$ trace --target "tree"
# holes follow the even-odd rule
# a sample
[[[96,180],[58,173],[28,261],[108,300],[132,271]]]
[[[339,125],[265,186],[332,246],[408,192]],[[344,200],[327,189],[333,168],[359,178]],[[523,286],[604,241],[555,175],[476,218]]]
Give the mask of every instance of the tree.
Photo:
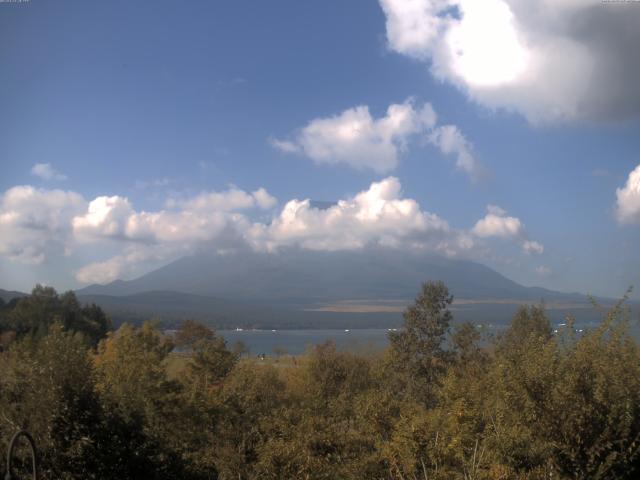
[[[522,347],[528,345],[532,342],[537,345],[544,344],[552,338],[552,330],[550,322],[546,315],[544,303],[539,305],[526,305],[520,306],[514,315],[510,326],[498,340],[497,347],[504,355],[516,355],[522,351]]]
[[[276,412],[282,406],[285,395],[285,386],[280,379],[276,370],[269,365],[262,365],[258,368],[250,361],[239,362],[225,380],[220,392],[220,403],[221,413],[215,429],[214,457],[220,479],[241,479],[257,478],[254,472],[259,450],[266,440],[265,421],[277,416]]]
[[[243,358],[241,357],[246,354],[248,355],[250,352],[249,347],[241,340],[237,340],[232,346],[232,351],[236,354],[237,354],[239,358]]]
[[[5,440],[19,428],[27,429],[35,438],[39,454],[40,471],[43,478],[54,478],[67,479],[74,478],[97,479],[108,477],[106,470],[113,462],[107,460],[113,452],[114,437],[105,433],[109,424],[105,421],[94,387],[91,365],[87,352],[87,346],[79,334],[65,331],[59,323],[50,327],[48,336],[37,339],[28,338],[14,344],[0,359],[0,439]]]
[[[125,323],[116,331],[111,333],[99,345],[96,353],[93,357],[93,363],[96,375],[96,385],[103,398],[119,410],[126,417],[131,417],[137,414],[147,414],[152,415],[158,405],[157,399],[165,398],[167,394],[175,389],[175,385],[167,379],[165,361],[174,346],[173,342],[156,330],[151,323],[147,322],[141,327],[137,328]]]
[[[213,340],[216,337],[215,332],[203,324],[196,321],[188,319],[183,322],[177,331],[174,339],[176,347],[182,348],[188,350],[194,349],[199,343]]]
[[[4,309],[4,330],[15,332],[17,339],[30,335],[40,338],[45,336],[54,323],[60,323],[65,330],[81,333],[89,345],[94,346],[104,337],[111,327],[111,321],[98,305],[93,304],[84,306],[80,305],[74,292],[70,291],[60,295],[51,287],[36,285],[29,296],[21,298],[14,303],[10,302]]]
[[[99,344],[97,351],[92,357],[96,381],[96,389],[100,395],[103,408],[119,420],[121,431],[137,433],[143,440],[132,455],[145,459],[153,464],[153,472],[148,472],[145,476],[153,474],[155,478],[182,478],[184,473],[183,450],[189,435],[184,432],[187,406],[183,400],[180,382],[169,380],[165,363],[174,346],[172,340],[157,330],[152,323],[147,322],[139,329],[125,323]]]
[[[200,323],[188,319],[181,326],[176,335],[176,343],[190,353],[190,359],[187,365],[187,380],[195,390],[206,392],[210,387],[218,384],[231,370],[241,354],[229,350],[223,337],[219,336],[211,329]]]
[[[454,300],[443,282],[427,282],[422,285],[421,293],[416,297],[414,304],[408,307],[403,314],[404,320],[404,330],[389,333],[390,347],[390,367],[401,375],[404,389],[412,396],[428,404],[433,403],[435,390],[448,364],[451,360],[451,352],[444,349],[443,344],[449,331],[452,315],[448,307]]]

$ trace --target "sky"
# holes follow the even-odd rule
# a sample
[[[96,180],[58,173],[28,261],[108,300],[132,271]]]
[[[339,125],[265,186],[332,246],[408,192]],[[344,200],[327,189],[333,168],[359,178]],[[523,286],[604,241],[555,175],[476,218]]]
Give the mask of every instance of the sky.
[[[36,282],[66,289],[136,277],[183,256],[203,251],[227,254],[240,246],[277,255],[289,248],[308,250],[360,250],[382,245],[478,261],[525,285],[619,297],[633,284],[640,290],[640,113],[640,3],[591,0],[359,0],[287,1],[111,1],[107,2],[22,0],[0,4],[0,288],[29,291]]]

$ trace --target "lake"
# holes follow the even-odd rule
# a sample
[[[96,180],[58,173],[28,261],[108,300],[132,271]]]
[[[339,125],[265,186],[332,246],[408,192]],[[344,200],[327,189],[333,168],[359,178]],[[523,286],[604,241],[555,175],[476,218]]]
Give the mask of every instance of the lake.
[[[283,348],[287,353],[296,355],[303,353],[308,346],[320,344],[326,341],[333,340],[338,348],[353,351],[360,351],[370,349],[382,349],[388,345],[388,329],[352,329],[348,330],[334,329],[260,330],[247,329],[245,330],[220,330],[216,332],[224,337],[231,348],[236,341],[242,341],[248,348],[251,355],[257,355],[261,354],[272,355],[276,348]],[[489,325],[481,328],[487,333],[492,334],[504,329],[507,325]],[[576,323],[575,327],[580,333],[584,330],[596,327],[598,323],[592,322],[586,323]],[[631,322],[630,331],[636,339],[640,339],[640,329],[637,322]],[[559,328],[559,324],[555,323],[553,329]]]

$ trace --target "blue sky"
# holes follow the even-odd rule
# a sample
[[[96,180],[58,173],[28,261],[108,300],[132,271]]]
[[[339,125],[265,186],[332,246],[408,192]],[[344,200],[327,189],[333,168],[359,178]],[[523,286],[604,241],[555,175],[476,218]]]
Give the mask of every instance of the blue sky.
[[[552,13],[531,12],[520,0],[485,0],[483,12],[466,0],[446,0],[447,11],[430,1],[216,2],[33,1],[0,5],[0,288],[28,290],[38,281],[64,289],[116,278],[131,278],[197,249],[224,251],[238,239],[275,254],[288,245],[311,249],[354,249],[380,243],[395,248],[417,248],[479,261],[524,284],[619,297],[630,284],[640,288],[640,173],[631,175],[640,163],[640,62],[632,52],[640,35],[622,26],[640,19],[640,5],[615,6],[598,2],[558,2]],[[331,213],[303,203],[305,199],[343,203]],[[345,140],[339,132],[354,122],[359,125]],[[574,27],[587,19],[591,24],[585,33]]]

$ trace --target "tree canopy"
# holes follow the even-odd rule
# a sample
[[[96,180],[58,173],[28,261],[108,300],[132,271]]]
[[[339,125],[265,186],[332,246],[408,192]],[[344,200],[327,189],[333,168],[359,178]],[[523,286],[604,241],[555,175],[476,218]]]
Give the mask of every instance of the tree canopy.
[[[523,306],[515,312],[512,323],[497,338],[483,337],[474,325],[454,323],[451,294],[441,282],[424,283],[414,303],[404,311],[404,329],[390,333],[386,351],[356,353],[340,350],[331,342],[310,347],[304,355],[257,360],[230,349],[219,334],[198,322],[186,321],[173,337],[150,323],[123,326],[108,332],[108,322],[97,306],[80,306],[72,294],[59,295],[47,287],[36,287],[31,296],[1,308],[6,345],[0,353],[0,452],[14,431],[25,427],[36,439],[43,478],[48,479],[297,479],[550,479],[636,479],[640,471],[640,349],[629,329],[629,314],[621,303],[604,315],[601,324],[578,335],[571,321],[554,333],[543,305]]]

